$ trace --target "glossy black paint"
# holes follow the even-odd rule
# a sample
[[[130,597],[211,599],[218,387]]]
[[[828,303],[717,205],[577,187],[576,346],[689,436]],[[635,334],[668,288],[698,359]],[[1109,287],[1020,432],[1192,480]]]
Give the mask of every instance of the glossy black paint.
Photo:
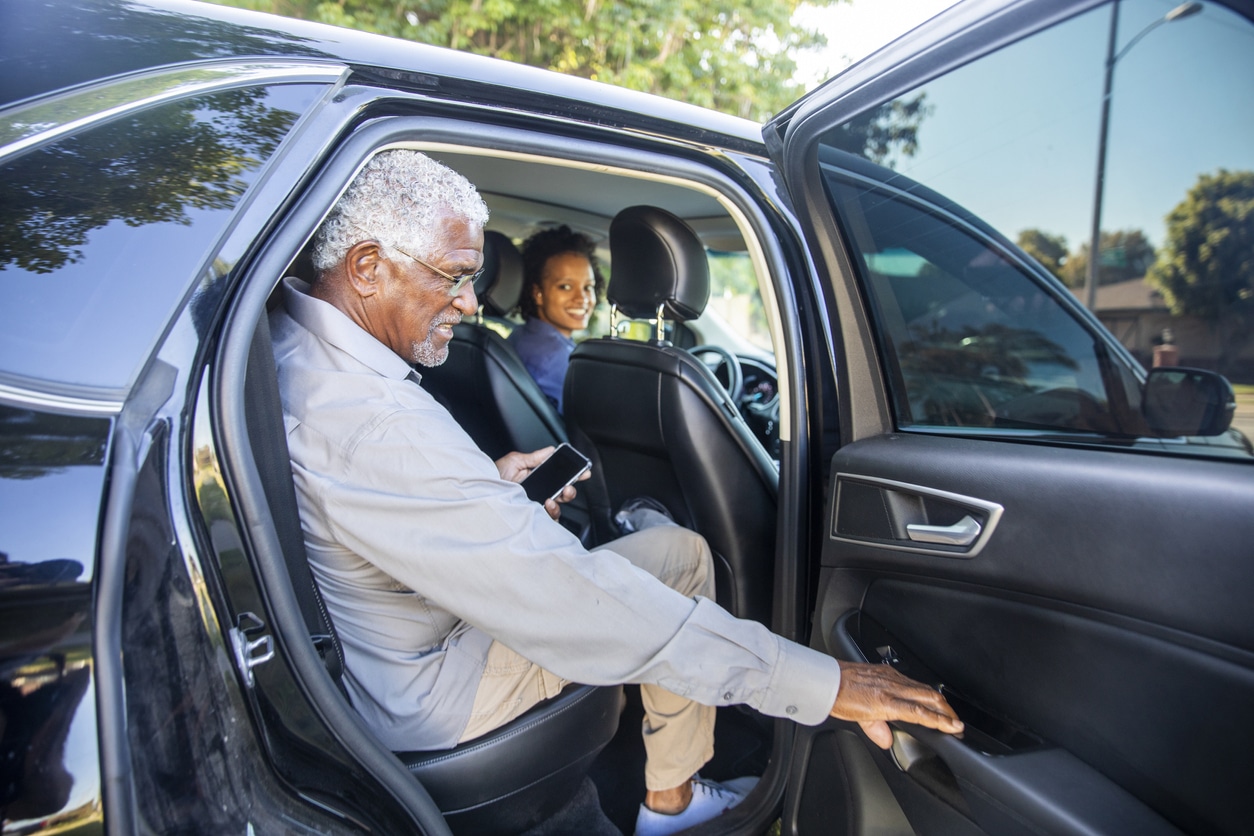
[[[6,241],[0,260],[7,279],[0,289],[0,351],[6,355],[2,378],[59,383],[67,392],[115,396],[128,390],[200,269],[200,263],[275,148],[322,88],[317,85],[293,84],[248,87],[181,99],[130,113],[22,153],[0,167],[0,240]],[[135,187],[140,174],[148,179],[144,188]],[[62,326],[50,330],[46,323],[60,319]]]
[[[316,109],[312,127],[251,168],[247,200],[227,206],[197,206],[173,188],[155,202],[191,207],[196,246],[158,248],[126,294],[102,296],[100,312],[124,318],[133,297],[161,285],[164,303],[135,334],[143,343],[125,373],[94,380],[109,342],[66,355],[82,362],[82,375],[37,384],[99,389],[119,399],[109,417],[66,416],[51,408],[0,407],[0,771],[1,829],[17,833],[57,827],[76,832],[410,832],[426,829],[377,763],[364,760],[326,716],[298,655],[311,649],[284,646],[273,577],[259,583],[257,530],[241,530],[244,486],[238,477],[239,440],[198,434],[197,419],[211,413],[205,382],[222,379],[219,402],[237,366],[216,367],[225,319],[260,301],[242,299],[283,267],[270,262],[254,282],[258,247],[280,249],[312,227],[326,191],[372,144],[409,138],[444,116],[478,133],[520,127],[553,140],[601,139],[607,156],[657,148],[657,138],[741,187],[764,219],[756,231],[781,277],[784,344],[794,370],[792,424],[780,452],[790,478],[781,483],[781,507],[802,508],[779,541],[776,592],[773,628],[782,635],[804,637],[823,581],[817,557],[825,542],[823,489],[851,416],[850,397],[837,397],[837,383],[849,371],[835,328],[858,334],[865,323],[828,315],[834,283],[819,278],[798,235],[795,209],[752,124],[683,108],[666,101],[424,46],[299,23],[180,3],[11,0],[0,7],[0,106],[66,87],[185,61],[287,58],[347,63],[353,71],[334,99],[318,102],[319,89],[286,107],[279,134]],[[263,620],[247,636],[273,635],[280,652],[246,688],[228,637],[250,614]],[[816,756],[804,792],[824,795],[813,818],[799,817],[803,832],[825,832],[833,823],[823,817],[840,775],[823,780],[824,760]],[[218,107],[173,106],[185,117],[208,110],[264,119],[257,97],[237,89],[218,96]],[[33,199],[49,171],[47,162],[18,177],[0,178],[7,206]],[[852,771],[865,752],[849,731],[816,737],[816,750],[830,743]],[[1221,602],[1249,584],[1215,572],[1218,590],[1174,601],[1186,615],[1199,597]],[[171,375],[147,411],[120,406],[160,372]],[[772,742],[774,763],[790,762],[793,726],[781,720]],[[152,220],[124,209],[106,217],[129,235]],[[43,373],[15,352],[1,351],[0,379],[22,361],[26,379]],[[95,171],[86,167],[59,178],[99,194]],[[264,159],[283,136],[251,136],[240,137]],[[94,645],[89,623],[94,616],[98,635],[116,628],[118,645]],[[368,128],[415,117],[386,137],[365,137]],[[767,777],[774,798],[782,798],[787,771],[776,768]],[[932,449],[924,445],[897,476],[910,478]],[[16,159],[18,166],[54,156],[43,147]],[[1194,577],[1182,568],[1180,582],[1160,594],[1176,596]],[[108,145],[128,139],[117,125],[103,131]],[[956,815],[933,800],[935,822]],[[163,173],[178,175],[182,161],[166,158]],[[1161,621],[1171,600],[1143,615]],[[855,603],[834,595],[820,610]],[[58,206],[57,216],[76,216],[72,201]],[[153,159],[145,156],[130,167],[151,172]],[[117,592],[115,608],[101,588]],[[143,118],[125,123],[136,134]]]
[[[100,828],[100,778],[96,755],[90,613],[96,527],[105,479],[105,462],[112,421],[0,406],[0,829],[19,833],[27,822],[58,821],[71,833]]]
[[[354,76],[296,148],[288,144],[221,205],[195,206],[180,198],[187,189],[169,189],[158,203],[189,218],[198,243],[152,250],[162,269],[135,266],[132,290],[98,295],[113,321],[122,321],[128,296],[151,291],[157,280],[170,308],[126,336],[155,341],[162,359],[95,381],[91,362],[73,379],[39,381],[32,367],[16,377],[38,388],[132,399],[161,373],[174,375],[155,389],[150,407],[125,410],[117,420],[127,441],[115,453],[108,500],[99,492],[84,521],[106,520],[101,549],[110,570],[97,599],[97,652],[106,658],[97,686],[102,724],[98,747],[89,754],[98,785],[93,810],[111,832],[225,832],[309,829],[319,832],[440,832],[439,821],[429,826],[384,778],[382,766],[345,753],[289,669],[286,656],[256,669],[256,688],[243,688],[227,635],[245,613],[264,614],[272,607],[244,553],[247,536],[236,529],[230,492],[199,478],[218,468],[218,453],[190,428],[204,406],[197,393],[240,273],[267,222],[281,215],[313,161],[333,147],[333,137],[366,119],[402,113],[465,115],[466,105],[500,125],[534,127],[536,114],[559,116],[563,133],[640,147],[652,133],[747,154],[725,174],[743,179],[745,167],[764,169],[756,125],[668,101],[430,47],[276,19],[274,29],[257,26],[258,17],[211,5],[16,1],[0,10],[0,104],[190,60],[304,58],[353,65]],[[31,167],[27,177],[2,181],[23,186],[6,205],[28,202],[45,179],[58,140],[5,161]],[[118,207],[80,225],[87,230],[160,231],[139,208]],[[122,146],[147,132],[139,125],[161,111],[203,116],[177,99],[102,129]],[[108,189],[74,188],[99,175],[87,170],[57,178],[60,194],[106,196]],[[59,207],[56,216],[95,211],[91,201]],[[125,274],[124,261],[101,260],[102,273]],[[48,42],[80,60],[57,60],[45,55]],[[190,178],[175,164],[161,166],[176,184]],[[73,134],[65,142],[81,146],[94,128]],[[126,167],[130,172],[151,170],[147,157]],[[249,100],[240,90],[210,96]],[[216,108],[223,119],[243,109]],[[251,203],[232,203],[247,188]],[[238,224],[227,231],[220,224],[230,217]],[[7,361],[0,372],[15,377]]]
[[[101,0],[14,0],[0,11],[0,106],[102,78],[183,62],[255,56],[327,59],[353,65],[378,85],[418,91],[435,98],[557,115],[566,120],[651,131],[753,153],[761,152],[761,135],[754,123],[609,85],[596,85],[520,65],[411,42],[276,17],[271,28],[257,24],[265,18],[226,7],[129,0],[124,3]],[[82,55],[83,61],[61,62],[62,50],[48,51],[47,43],[62,44]]]

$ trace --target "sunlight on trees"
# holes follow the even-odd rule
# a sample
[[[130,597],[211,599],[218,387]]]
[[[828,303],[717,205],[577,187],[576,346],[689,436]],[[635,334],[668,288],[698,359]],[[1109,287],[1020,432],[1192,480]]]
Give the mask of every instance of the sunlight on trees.
[[[1160,259],[1148,274],[1148,281],[1160,290],[1173,314],[1197,316],[1213,324],[1222,345],[1221,372],[1226,371],[1226,365],[1250,339],[1254,318],[1254,218],[1254,171],[1229,171],[1221,169],[1215,174],[1202,174],[1183,200],[1167,215],[1167,240]]]
[[[797,51],[823,47],[824,36],[793,24],[793,15],[802,0],[732,2],[691,0],[604,2],[600,0],[434,0],[430,2],[363,0],[320,2],[313,0],[212,0],[220,3],[363,30],[490,56],[661,95],[750,119],[764,120],[804,94],[804,84],[795,80]],[[810,5],[829,6],[843,0],[808,0]]]
[[[1157,257],[1154,247],[1140,230],[1102,231],[1098,285],[1103,286],[1144,277]],[[1082,243],[1075,252],[1069,252],[1066,237],[1031,228],[1020,231],[1016,244],[1069,287],[1080,288],[1085,282],[1090,248],[1088,242]]]

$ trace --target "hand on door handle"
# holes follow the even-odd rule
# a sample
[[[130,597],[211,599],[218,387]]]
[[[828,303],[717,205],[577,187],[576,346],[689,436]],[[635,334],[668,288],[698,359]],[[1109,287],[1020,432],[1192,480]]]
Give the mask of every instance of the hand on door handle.
[[[963,732],[963,725],[956,713],[939,692],[904,676],[889,666],[840,661],[841,682],[831,716],[839,719],[857,722],[872,741],[885,750],[892,746],[893,738],[887,721],[903,721],[954,734]]]

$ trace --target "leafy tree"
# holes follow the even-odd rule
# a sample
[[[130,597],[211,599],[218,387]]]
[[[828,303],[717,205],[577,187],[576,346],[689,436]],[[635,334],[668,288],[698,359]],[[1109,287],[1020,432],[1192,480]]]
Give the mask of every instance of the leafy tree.
[[[1064,267],[1068,260],[1068,248],[1066,238],[1060,235],[1052,235],[1031,227],[1020,232],[1016,244],[1058,278],[1064,280]]]
[[[794,79],[796,51],[824,46],[825,37],[792,24],[792,15],[802,0],[741,0],[620,0],[369,0],[214,0],[222,3],[339,25],[487,55],[679,99],[735,115],[761,120],[780,110],[805,91]],[[827,6],[842,0],[806,0]]]
[[[1150,272],[1148,280],[1161,291],[1173,314],[1197,316],[1214,324],[1222,345],[1221,372],[1226,371],[1230,361],[1250,338],[1254,320],[1254,171],[1229,172],[1221,168],[1216,174],[1202,174],[1183,200],[1167,215],[1167,239],[1160,259]]]
[[[1146,276],[1157,257],[1156,250],[1140,230],[1101,232],[1098,277],[1098,287]],[[1063,267],[1063,281],[1070,287],[1077,288],[1085,285],[1089,259],[1089,243],[1083,243],[1077,252],[1071,254]]]

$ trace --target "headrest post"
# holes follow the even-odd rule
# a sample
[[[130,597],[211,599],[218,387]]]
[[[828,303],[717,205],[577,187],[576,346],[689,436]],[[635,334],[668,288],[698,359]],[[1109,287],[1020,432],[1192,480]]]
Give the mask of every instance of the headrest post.
[[[660,303],[657,308],[656,317],[653,321],[654,327],[655,340],[659,345],[665,342],[664,323],[664,313],[665,303]]]
[[[616,338],[619,336],[618,331],[618,307],[616,303],[611,303],[610,308],[610,313],[609,330],[611,338]]]

